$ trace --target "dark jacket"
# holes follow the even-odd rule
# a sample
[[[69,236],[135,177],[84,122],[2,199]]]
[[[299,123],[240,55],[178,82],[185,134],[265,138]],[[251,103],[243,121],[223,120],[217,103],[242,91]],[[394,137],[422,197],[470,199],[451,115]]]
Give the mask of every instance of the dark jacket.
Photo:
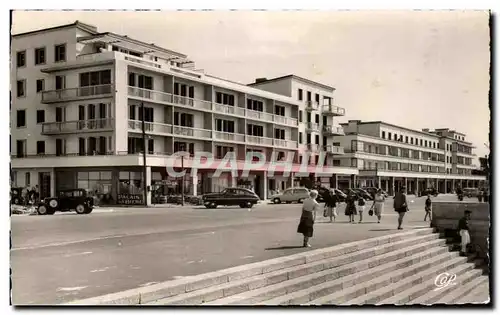
[[[402,193],[396,193],[395,197],[394,198],[394,207],[395,211],[399,212],[404,211],[405,213],[408,209],[407,206],[406,195]]]
[[[428,198],[427,200],[426,198],[425,205],[426,209],[430,209],[430,208],[432,204],[432,202],[430,198]]]
[[[459,221],[458,228],[459,232],[461,230],[469,230],[469,228],[468,219],[466,217],[462,217]]]
[[[327,194],[325,194],[325,202],[327,207],[336,207],[337,199],[337,197],[335,193],[331,192]]]

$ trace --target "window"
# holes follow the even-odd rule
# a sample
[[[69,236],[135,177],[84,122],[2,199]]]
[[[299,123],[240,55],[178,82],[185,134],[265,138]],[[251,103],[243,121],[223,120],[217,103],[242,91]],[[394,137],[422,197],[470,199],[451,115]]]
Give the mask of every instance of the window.
[[[45,141],[37,141],[37,154],[41,155],[45,154]]]
[[[25,90],[26,80],[18,80],[17,83],[17,97],[24,97],[25,95]]]
[[[60,156],[65,155],[65,140],[63,139],[56,139],[56,156]]]
[[[310,102],[311,102],[312,98],[312,93],[309,91],[307,91],[307,101]]]
[[[285,131],[284,129],[280,129],[276,128],[275,131],[275,139],[280,139],[284,140],[285,138]]]
[[[306,135],[306,140],[307,144],[310,144],[311,142],[311,135],[312,134],[308,133]]]
[[[326,116],[322,116],[323,118],[323,124],[324,126],[328,125],[327,121],[327,117]]]
[[[299,144],[302,144],[303,142],[303,133],[301,132],[299,132]]]
[[[216,95],[216,103],[221,104],[233,106],[235,105],[235,99],[234,95],[232,95],[220,92],[217,92]]]
[[[257,111],[263,112],[263,102],[255,100],[249,99],[247,99],[247,109]]]
[[[309,112],[307,112],[307,122],[311,122],[311,113]]]
[[[285,116],[285,108],[284,106],[280,106],[276,105],[275,108],[275,114],[281,116]]]
[[[129,120],[135,120],[136,118],[136,107],[138,106],[134,105],[129,105]]]
[[[299,110],[299,122],[302,122],[303,120],[303,111]]]
[[[425,147],[428,147],[428,142],[429,141],[425,140]]]
[[[405,143],[408,143],[409,139],[409,137],[407,136],[405,136]]]
[[[223,146],[216,146],[216,159],[223,159],[227,154],[227,153],[235,151],[233,147]]]
[[[318,105],[320,101],[320,95],[319,94],[315,94],[315,101]]]
[[[16,123],[17,128],[27,127],[26,126],[26,110],[17,110],[17,115],[16,120],[17,118],[17,125]]]
[[[63,122],[64,120],[64,109],[61,107],[56,107],[56,114],[55,121],[58,122]]]
[[[410,139],[410,143],[413,144],[414,143],[414,139],[412,136]]]
[[[334,159],[333,162],[333,166],[340,166],[341,162],[340,164],[340,160],[336,159]]]
[[[45,121],[45,111],[43,110],[37,110],[37,114],[36,118],[37,124],[44,123]]]
[[[385,139],[386,133],[385,135],[385,131],[382,131],[382,138]]]
[[[57,75],[55,78],[55,88],[56,90],[60,90],[65,89],[65,76],[61,76]]]
[[[37,79],[36,82],[36,92],[38,93],[44,91],[44,79]]]
[[[18,68],[27,66],[26,65],[26,51],[19,51],[21,52],[17,52],[16,57],[16,63]]]
[[[391,140],[392,136],[392,134],[390,131],[388,134],[388,140]]]
[[[174,114],[174,125],[178,126],[193,127],[194,127],[193,119],[193,115],[191,114],[176,112]]]
[[[315,135],[315,144],[319,144],[320,139],[319,136],[320,135]]]
[[[31,185],[30,180],[30,173],[29,171],[25,173],[25,186],[29,186]]]
[[[35,56],[34,54],[35,60],[35,65],[45,64],[46,60],[45,47],[41,48],[36,48],[35,51]]]
[[[86,146],[85,148],[86,143],[85,138],[79,138],[79,155],[82,156],[86,155]]]
[[[64,44],[60,44],[62,45],[56,45],[54,51],[55,49],[54,61],[57,62],[66,61],[66,45]]]
[[[301,101],[303,100],[303,91],[302,89],[298,89],[298,100]]]
[[[111,83],[111,70],[102,70],[100,71],[88,72],[84,73],[80,73],[79,77],[80,83],[80,87],[91,86],[106,85]],[[139,76],[139,87],[143,88],[152,89],[152,78],[145,76]],[[129,86],[130,84],[130,74],[129,76]],[[144,83],[147,81],[147,84]],[[151,81],[150,83],[149,78]]]
[[[194,86],[190,86],[176,82],[175,84],[174,82],[174,95],[179,95],[185,97],[194,98]]]
[[[423,146],[423,141],[424,140],[420,139],[420,146]]]
[[[148,145],[147,143],[148,149],[148,153],[150,154],[154,154],[154,139],[148,139]]]
[[[315,123],[319,124],[320,122],[320,116],[321,115],[317,114],[315,116]]]
[[[17,157],[20,158],[25,156],[26,154],[26,140],[16,140],[16,149]]]
[[[235,132],[235,127],[234,129],[235,124],[234,121],[220,119],[216,119],[216,129],[217,131],[233,133]]]
[[[247,134],[250,135],[259,137],[263,137],[264,135],[263,129],[264,130],[263,126],[256,125],[252,124],[248,124],[247,127]]]

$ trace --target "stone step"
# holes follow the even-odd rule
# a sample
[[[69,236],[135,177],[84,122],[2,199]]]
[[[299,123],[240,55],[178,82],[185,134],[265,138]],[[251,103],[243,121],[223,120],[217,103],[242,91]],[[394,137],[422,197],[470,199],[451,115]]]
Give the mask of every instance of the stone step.
[[[421,243],[432,241],[436,244],[443,244],[442,240],[438,239],[436,234],[429,234],[421,236],[413,237],[396,242],[370,248],[348,254],[343,256],[330,258],[306,264],[279,270],[269,273],[209,287],[205,289],[195,291],[188,293],[162,299],[149,303],[156,305],[174,305],[197,304],[205,303],[226,297],[225,304],[229,301],[235,302],[245,299],[247,294],[252,295],[261,292],[254,290],[264,287],[265,295],[269,297],[270,294],[281,294],[283,289],[280,285],[274,292],[276,284],[286,281],[288,287],[299,287],[307,284],[312,285],[323,282],[332,277],[336,278],[343,274],[350,274],[355,272],[361,268],[369,268],[368,263],[361,265],[359,261],[367,260],[378,255],[389,254],[388,258],[384,256],[379,259],[392,259],[399,254],[405,256],[408,251],[408,246],[414,245],[422,247]],[[247,292],[237,298],[226,298],[243,292]],[[398,249],[402,249],[398,252],[393,251]]]
[[[455,287],[452,291],[448,292],[438,300],[434,304],[462,304],[461,302],[462,298],[472,292],[475,288],[484,283],[489,281],[489,277],[480,275],[473,279],[469,282],[464,284],[462,283],[459,287]]]
[[[457,277],[470,270],[474,269],[475,265],[471,263],[467,263],[468,259],[467,257],[456,257],[436,268],[432,268],[428,271],[424,273],[420,273],[411,278],[414,279],[405,279],[405,281],[409,281],[409,285],[405,286],[398,286],[398,291],[395,290],[393,295],[380,301],[379,305],[388,304],[394,304],[398,305],[407,304],[424,294],[436,288],[435,280],[438,275],[445,272],[456,275]]]
[[[457,289],[457,286],[461,287],[476,278],[480,276],[482,272],[480,269],[473,269],[456,276],[458,277],[453,281],[457,284],[453,285],[449,285],[440,289],[435,288],[406,304],[409,305],[416,304],[431,305],[437,302],[441,298],[447,294],[453,292]]]
[[[436,275],[453,267],[460,265],[467,261],[467,257],[459,257],[458,253],[454,252],[448,252],[440,256],[424,262],[419,266],[404,273],[398,272],[389,275],[392,284],[390,286],[382,287],[378,289],[366,291],[366,294],[346,301],[341,305],[350,305],[379,304],[382,300],[390,298],[405,290],[409,289],[422,282],[435,277]],[[329,302],[327,297],[325,303]]]
[[[400,269],[408,271],[416,265],[421,264],[423,261],[432,260],[433,257],[446,254],[448,249],[439,245],[439,243],[433,244],[434,240],[429,242],[420,244],[407,249],[404,257],[393,259],[389,261],[385,260],[382,264],[378,263],[377,267],[364,270],[364,271],[351,274],[338,279],[333,279],[319,285],[310,287],[294,292],[289,292],[285,295],[277,297],[273,299],[265,300],[260,304],[270,305],[305,304],[334,292],[345,292],[347,295],[353,287],[357,288],[374,278],[382,276]],[[419,253],[416,251],[424,249]]]
[[[312,262],[332,257],[342,256],[353,252],[418,236],[429,235],[434,232],[432,228],[416,228],[408,231],[372,238],[321,249],[313,250],[309,250],[305,252],[255,263],[233,267],[226,269],[164,282],[145,287],[137,288],[96,297],[69,302],[62,305],[130,305],[145,304],[161,299],[178,295],[212,286],[239,280],[295,266],[303,265]]]
[[[489,289],[489,277],[487,280],[480,284],[469,293],[460,299],[461,300],[456,302],[459,304],[461,303],[466,304],[470,303],[479,304],[483,304],[487,303],[491,301]],[[487,276],[481,276],[478,278],[483,278]]]

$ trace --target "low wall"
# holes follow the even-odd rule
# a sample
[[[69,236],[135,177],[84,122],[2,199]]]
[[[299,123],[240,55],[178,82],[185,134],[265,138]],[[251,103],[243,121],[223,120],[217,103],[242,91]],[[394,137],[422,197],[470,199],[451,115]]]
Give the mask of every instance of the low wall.
[[[448,233],[452,230],[457,230],[459,220],[463,217],[465,209],[471,211],[471,218],[469,223],[471,242],[478,251],[480,256],[484,258],[488,255],[489,248],[488,239],[489,241],[490,218],[490,204],[463,200],[465,201],[458,201],[446,202],[434,201],[432,208],[432,216],[431,227],[433,227],[440,232]]]

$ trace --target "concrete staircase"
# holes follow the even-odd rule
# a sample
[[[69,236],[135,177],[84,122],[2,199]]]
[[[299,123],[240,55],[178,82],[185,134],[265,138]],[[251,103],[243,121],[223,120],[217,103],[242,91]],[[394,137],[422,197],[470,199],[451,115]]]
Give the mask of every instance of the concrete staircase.
[[[489,300],[488,277],[482,268],[482,260],[478,260],[475,256],[461,257],[457,251],[450,251],[452,245],[430,228],[418,228],[406,232],[384,236],[317,250],[307,250],[303,253],[167,282],[148,287],[72,303],[81,305],[96,304],[196,305],[307,305],[330,304],[340,305],[379,304],[483,303]],[[438,275],[444,272],[457,275],[454,284],[436,290],[435,280]]]

